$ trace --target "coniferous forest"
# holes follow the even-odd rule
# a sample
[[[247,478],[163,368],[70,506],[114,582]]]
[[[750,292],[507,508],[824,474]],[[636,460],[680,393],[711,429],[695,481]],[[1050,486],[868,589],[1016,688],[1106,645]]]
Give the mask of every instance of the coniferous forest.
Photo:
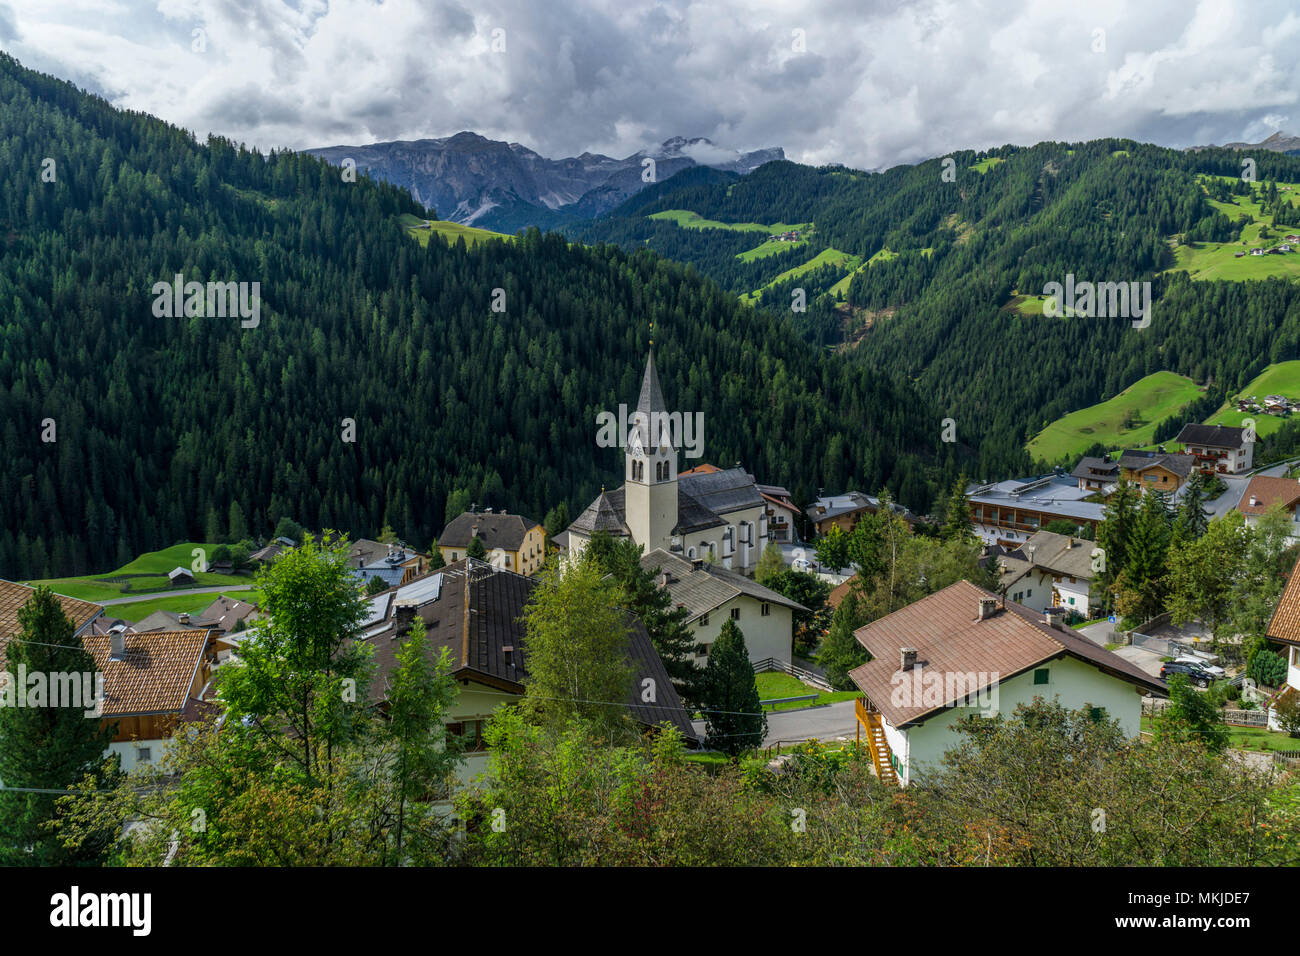
[[[595,413],[634,402],[652,334],[665,393],[674,408],[705,413],[705,461],[740,462],[763,481],[788,484],[806,499],[820,487],[889,487],[908,505],[924,509],[957,468],[959,449],[939,445],[937,417],[921,394],[860,363],[817,351],[779,316],[749,309],[694,269],[607,245],[592,249],[533,231],[510,242],[419,246],[397,224],[401,214],[426,215],[406,192],[365,179],[346,183],[337,168],[289,151],[263,155],[218,138],[199,144],[188,133],[143,114],[129,113],[0,57],[0,236],[0,419],[4,424],[0,493],[0,576],[34,578],[108,570],[147,550],[211,534],[267,537],[280,517],[361,536],[389,524],[403,539],[425,546],[441,529],[449,496],[537,516],[563,501],[573,514],[622,472],[619,452],[596,447]],[[154,317],[152,285],[178,275],[188,281],[261,282],[261,322],[245,329],[238,318]],[[491,310],[499,288],[506,311]]]

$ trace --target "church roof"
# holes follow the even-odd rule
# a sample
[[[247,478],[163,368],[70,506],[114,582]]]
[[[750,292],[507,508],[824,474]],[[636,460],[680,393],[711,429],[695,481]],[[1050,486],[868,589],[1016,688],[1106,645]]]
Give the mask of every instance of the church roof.
[[[652,350],[648,356],[637,408],[638,412],[644,413],[648,416],[653,412],[666,412],[666,405],[659,382],[653,356]]]
[[[762,497],[752,476],[739,466],[728,469],[678,476],[681,489],[716,515],[735,510],[762,506]]]
[[[621,488],[610,493],[602,492],[571,524],[568,530],[590,535],[597,531],[605,531],[615,535],[630,536],[630,532],[624,520],[625,512],[624,492]]]

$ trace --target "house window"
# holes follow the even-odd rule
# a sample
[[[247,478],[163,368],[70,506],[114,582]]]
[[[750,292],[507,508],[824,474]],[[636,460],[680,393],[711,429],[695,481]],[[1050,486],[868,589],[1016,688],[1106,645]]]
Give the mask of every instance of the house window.
[[[1049,668],[1042,668],[1034,670],[1033,679],[1034,685],[1047,685],[1049,682]]]
[[[451,561],[454,562],[458,559],[458,555],[454,552],[452,552],[451,557]]]
[[[700,616],[698,623],[700,627],[704,627],[708,626],[709,622],[709,614],[704,614]]]
[[[151,751],[151,747],[141,747],[137,749],[137,762],[150,762],[152,757]]]
[[[730,617],[732,621],[739,620],[740,616],[740,610],[737,606],[737,608],[732,608],[730,612]]]
[[[1021,602],[1025,592],[1018,592],[1013,596],[1013,600],[1017,602],[1017,603]]]
[[[511,558],[508,554],[505,558],[505,564],[506,568],[511,567]]]
[[[1028,589],[1025,593],[1027,598],[1028,597],[1032,597],[1032,589]]]
[[[1075,605],[1075,598],[1071,596],[1068,600],[1071,606]]]
[[[449,745],[460,740],[466,752],[480,752],[486,750],[486,745],[483,739],[483,731],[487,720],[478,719],[447,723],[446,728]]]
[[[701,645],[701,656],[708,657],[711,649],[712,644]]]
[[[761,606],[761,616],[770,616],[770,603],[764,602]]]

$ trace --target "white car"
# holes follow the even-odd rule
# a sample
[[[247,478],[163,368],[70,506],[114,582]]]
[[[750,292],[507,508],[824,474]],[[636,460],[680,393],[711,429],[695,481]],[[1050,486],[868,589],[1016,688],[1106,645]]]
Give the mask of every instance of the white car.
[[[1202,658],[1189,655],[1185,655],[1176,658],[1175,661],[1179,663],[1184,663],[1197,665],[1202,669],[1212,675],[1217,679],[1221,679],[1226,676],[1226,672],[1224,668],[1220,666],[1212,664]]]

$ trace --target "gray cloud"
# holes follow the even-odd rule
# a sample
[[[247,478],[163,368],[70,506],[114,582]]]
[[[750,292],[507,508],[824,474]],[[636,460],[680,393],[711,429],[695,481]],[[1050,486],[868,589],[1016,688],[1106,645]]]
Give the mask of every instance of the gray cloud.
[[[1280,127],[1300,132],[1300,17],[1286,0],[1154,0],[1141,4],[1100,0],[1087,7],[1016,0],[995,4],[933,0],[549,0],[383,0],[12,0],[12,17],[0,0],[0,43],[22,61],[103,91],[120,105],[149,111],[200,133],[216,132],[269,149],[439,136],[469,129],[558,156],[590,150],[625,155],[675,135],[706,136],[727,147],[784,146],[791,158],[875,168],[943,154],[957,148],[1122,135],[1176,146],[1259,138]],[[190,48],[195,29],[204,30],[205,51]]]

